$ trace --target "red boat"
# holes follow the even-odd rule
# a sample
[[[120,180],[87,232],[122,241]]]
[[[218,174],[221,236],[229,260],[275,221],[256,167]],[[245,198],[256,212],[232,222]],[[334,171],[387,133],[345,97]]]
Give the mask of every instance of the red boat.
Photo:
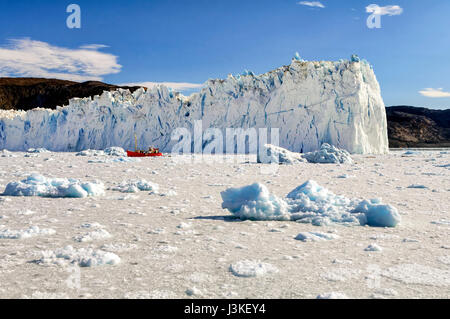
[[[127,156],[130,157],[158,157],[163,156],[163,154],[159,152],[155,153],[148,152],[142,151],[131,151],[127,150]]]
[[[127,156],[130,157],[159,157],[164,155],[160,152],[159,153],[159,149],[157,148],[150,147],[148,151],[138,150],[137,141],[137,137],[135,134],[135,151],[131,151],[127,150]]]

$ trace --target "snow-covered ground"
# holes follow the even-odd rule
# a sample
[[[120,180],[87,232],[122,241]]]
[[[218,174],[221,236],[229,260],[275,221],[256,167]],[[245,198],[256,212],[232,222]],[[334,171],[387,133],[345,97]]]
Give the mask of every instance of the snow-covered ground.
[[[397,151],[384,156],[355,155],[351,164],[315,164],[304,162],[276,167],[249,161],[243,156],[234,156],[234,162],[220,162],[218,156],[190,162],[171,157],[144,159],[138,162],[93,161],[107,157],[78,156],[74,153],[6,153],[0,160],[0,192],[4,191],[8,183],[19,182],[36,173],[43,177],[29,179],[30,194],[48,194],[34,188],[54,186],[59,191],[65,187],[97,182],[104,184],[104,192],[93,192],[82,198],[0,196],[0,298],[258,298],[415,298],[448,298],[450,294],[450,152],[424,151],[408,153]],[[392,229],[336,223],[317,225],[292,220],[272,221],[242,221],[222,207],[221,192],[231,188],[261,183],[275,196],[281,198],[308,180],[313,180],[334,194],[357,200],[382,198],[383,203],[394,206],[401,216],[401,223]]]

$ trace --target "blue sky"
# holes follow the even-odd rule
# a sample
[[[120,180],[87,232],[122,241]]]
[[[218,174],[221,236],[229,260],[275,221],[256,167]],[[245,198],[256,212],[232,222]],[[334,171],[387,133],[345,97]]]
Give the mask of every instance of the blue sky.
[[[241,73],[245,68],[259,74],[289,63],[297,50],[305,60],[339,60],[355,53],[373,63],[386,105],[404,104],[437,108],[450,108],[450,18],[450,0],[396,0],[392,1],[326,0],[302,4],[297,0],[225,0],[180,0],[165,1],[147,0],[129,1],[99,0],[45,1],[14,1],[0,0],[0,76],[34,76],[55,77],[79,80],[96,79],[115,84],[150,82],[183,82],[184,84],[170,84],[182,89],[190,89],[210,78],[224,78],[230,73]],[[372,2],[380,6],[396,5],[402,9],[401,14],[381,16],[381,28],[369,29],[365,22],[370,14],[365,10]],[[81,7],[81,29],[68,29],[66,7],[73,2]]]

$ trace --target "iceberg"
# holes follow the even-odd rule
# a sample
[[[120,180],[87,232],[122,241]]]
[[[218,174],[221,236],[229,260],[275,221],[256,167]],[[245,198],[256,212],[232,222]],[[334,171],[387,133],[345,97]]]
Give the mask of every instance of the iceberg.
[[[2,196],[35,196],[59,198],[67,197],[72,198],[83,198],[89,196],[99,196],[104,194],[104,185],[100,182],[82,182],[76,179],[68,178],[70,179],[62,178],[47,178],[38,174],[30,174],[28,177],[21,181],[8,183]]]
[[[390,205],[386,205],[382,204],[380,200],[376,199],[370,200],[365,200],[360,203],[354,210],[354,212],[359,212],[364,214],[366,218],[366,223],[371,226],[382,227],[394,227],[401,222],[401,217],[396,208]]]
[[[257,154],[257,162],[265,164],[293,164],[305,162],[305,160],[300,153],[291,152],[283,148],[274,145],[266,144],[262,148]]]
[[[350,164],[354,162],[353,161],[349,153],[345,150],[340,149],[334,146],[324,143],[318,151],[311,152],[307,153],[303,156],[308,162],[313,163],[333,163],[337,164],[341,163],[342,164],[346,163]]]
[[[0,149],[22,151],[32,148],[44,148],[51,151],[80,151],[90,149],[100,150],[113,146],[119,146],[125,149],[133,149],[135,133],[141,145],[158,147],[162,152],[170,152],[179,141],[171,138],[176,128],[185,128],[193,132],[195,121],[202,120],[202,128],[216,128],[222,130],[229,128],[279,129],[279,146],[294,152],[306,153],[318,150],[325,143],[344,149],[351,153],[365,154],[369,153],[380,154],[388,152],[387,126],[385,107],[374,71],[368,63],[354,57],[350,60],[333,61],[306,61],[294,58],[290,64],[260,75],[247,72],[238,76],[229,75],[226,79],[208,80],[200,91],[187,97],[162,85],[146,90],[142,88],[132,92],[121,89],[90,98],[75,98],[70,100],[69,105],[52,110],[39,108],[27,111],[0,110]]]
[[[290,216],[288,211],[288,207],[285,201],[269,193],[267,187],[261,184],[256,183],[252,185],[239,188],[230,188],[223,192],[221,192],[222,200],[223,198],[222,208],[227,209],[236,216],[242,219],[263,220],[290,220]]]
[[[394,206],[383,204],[380,199],[363,200],[349,199],[343,196],[336,195],[313,180],[310,180],[292,190],[285,198],[280,198],[270,193],[266,186],[257,183],[239,188],[230,188],[221,193],[223,202],[222,207],[237,217],[243,220],[260,220],[295,221],[303,223],[310,223],[316,226],[328,225],[332,223],[351,225],[366,225],[376,227],[395,227],[400,223],[401,217]],[[299,234],[298,240],[312,239],[311,234],[316,238],[320,237],[337,238],[333,235],[324,235],[318,232],[309,234]]]

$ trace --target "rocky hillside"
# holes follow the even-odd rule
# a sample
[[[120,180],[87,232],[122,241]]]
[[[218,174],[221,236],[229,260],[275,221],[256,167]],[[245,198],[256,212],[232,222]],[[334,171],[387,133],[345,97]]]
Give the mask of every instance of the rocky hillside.
[[[0,109],[18,109],[27,110],[38,107],[44,107],[53,109],[57,106],[67,105],[70,99],[74,97],[87,97],[101,94],[105,91],[111,91],[120,87],[95,81],[90,81],[81,83],[69,81],[53,79],[31,78],[0,78]],[[134,92],[138,87],[121,87],[127,88]]]
[[[450,109],[444,110],[434,110],[423,108],[408,106],[394,106],[386,108],[388,124],[388,129],[389,143],[391,148],[406,147],[450,147]]]

